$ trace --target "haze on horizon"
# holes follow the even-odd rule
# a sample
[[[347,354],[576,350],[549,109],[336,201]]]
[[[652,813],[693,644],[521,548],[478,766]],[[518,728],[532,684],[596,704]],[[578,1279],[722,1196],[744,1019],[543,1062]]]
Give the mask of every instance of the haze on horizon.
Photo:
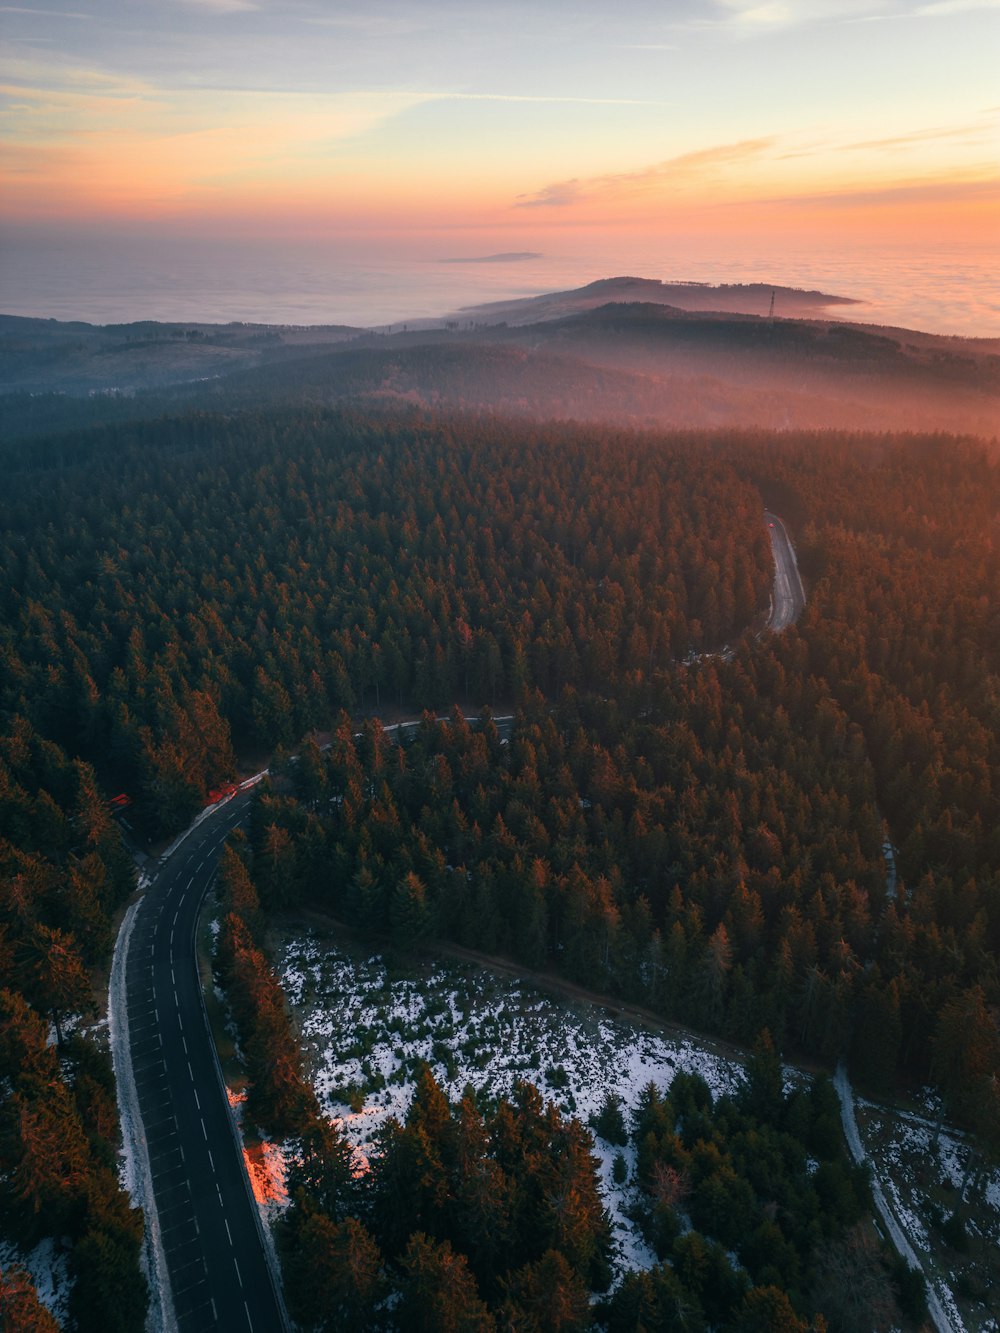
[[[985,244],[996,238],[999,193],[996,70],[1000,37],[1000,0],[682,0],[667,13],[647,0],[627,0],[612,9],[589,0],[535,6],[515,0],[475,7],[444,0],[417,7],[387,0],[373,8],[314,0],[172,0],[142,8],[117,0],[27,1],[0,7],[4,72],[3,227],[64,239],[100,231],[188,238],[360,239],[448,257],[549,249],[560,242],[666,240],[695,236],[724,245],[807,237],[819,244]]]

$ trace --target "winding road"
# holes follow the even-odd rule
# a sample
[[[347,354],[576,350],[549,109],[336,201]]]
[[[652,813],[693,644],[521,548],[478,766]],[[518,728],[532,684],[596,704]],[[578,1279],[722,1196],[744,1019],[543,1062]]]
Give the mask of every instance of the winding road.
[[[944,1305],[934,1283],[928,1279],[920,1260],[889,1202],[878,1175],[876,1165],[866,1152],[859,1133],[856,1119],[853,1091],[842,1062],[837,1068],[833,1082],[840,1104],[842,1125],[850,1154],[857,1165],[869,1168],[871,1190],[875,1207],[896,1250],[909,1266],[925,1278],[928,1311],[937,1333],[964,1333],[964,1327],[960,1320],[953,1319]]]
[[[243,1162],[242,1151],[203,1002],[197,959],[196,934],[200,907],[214,879],[224,839],[246,816],[255,779],[250,779],[227,803],[205,810],[193,826],[172,845],[142,897],[125,915],[116,945],[109,999],[112,1050],[125,1134],[129,1135],[146,1216],[149,1265],[154,1275],[153,1322],[160,1333],[244,1333],[280,1333],[290,1327],[280,1292],[280,1283]],[[385,727],[390,736],[421,725],[417,719]],[[501,737],[509,735],[513,717],[495,718]]]
[[[224,838],[243,818],[253,793],[243,789],[226,804],[205,813],[164,858],[141,900],[126,914],[116,946],[110,1002],[113,1051],[126,1132],[130,1132],[147,1215],[150,1262],[155,1274],[153,1323],[164,1333],[242,1333],[280,1333],[290,1327],[280,1292],[280,1283],[252,1193],[203,1001],[197,959],[196,936],[199,909],[214,878]],[[779,516],[766,512],[776,571],[769,628],[777,632],[794,622],[806,603],[790,539]],[[385,728],[390,733],[414,724],[405,723]],[[509,730],[511,718],[496,719]]]
[[[794,550],[784,524],[779,515],[765,510],[765,515],[775,563],[775,578],[771,613],[766,627],[778,633],[795,622],[805,606],[805,595],[798,569]]]
[[[122,927],[112,980],[113,1048],[121,1095],[132,1130],[145,1201],[156,1280],[154,1321],[166,1333],[201,1333],[216,1329],[231,1333],[277,1333],[289,1327],[256,1205],[253,1199],[204,1006],[197,962],[196,931],[200,905],[213,880],[224,838],[245,815],[252,793],[244,790],[193,828],[164,863]]]

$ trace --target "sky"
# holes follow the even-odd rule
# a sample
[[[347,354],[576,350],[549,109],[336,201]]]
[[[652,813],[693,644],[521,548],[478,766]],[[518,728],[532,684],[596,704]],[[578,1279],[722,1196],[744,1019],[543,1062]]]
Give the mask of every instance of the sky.
[[[1000,0],[540,0],[425,0],[368,0],[104,0],[0,4],[2,126],[0,219],[7,228],[75,233],[105,229],[178,236],[367,237],[428,244],[463,255],[546,246],[557,236],[753,236],[987,244],[1000,234]]]

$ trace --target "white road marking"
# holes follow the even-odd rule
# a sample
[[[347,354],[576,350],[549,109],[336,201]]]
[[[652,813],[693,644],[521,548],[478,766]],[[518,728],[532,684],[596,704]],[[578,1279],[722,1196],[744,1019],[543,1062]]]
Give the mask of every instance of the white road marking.
[[[242,1276],[239,1267],[238,1262],[234,1255],[234,1265],[236,1270],[239,1283],[242,1290],[243,1285]]]
[[[228,1218],[224,1219],[225,1225],[231,1246],[233,1245],[231,1233],[228,1221]]]

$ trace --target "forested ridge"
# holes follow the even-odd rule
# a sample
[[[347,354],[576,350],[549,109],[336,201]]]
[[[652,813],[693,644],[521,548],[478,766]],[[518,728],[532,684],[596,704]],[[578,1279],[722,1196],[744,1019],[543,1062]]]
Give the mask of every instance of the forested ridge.
[[[154,838],[180,828],[245,754],[277,753],[295,795],[270,791],[256,804],[251,831],[254,883],[267,910],[309,901],[405,944],[438,935],[539,965],[750,1044],[765,1027],[780,1050],[849,1064],[871,1090],[932,1078],[987,1151],[996,1152],[1000,909],[997,467],[981,445],[952,438],[645,434],[420,414],[398,417],[290,409],[111,426],[11,452],[2,506],[0,817],[0,921],[11,980],[3,1038],[13,1052],[36,1048],[55,993],[74,1011],[82,969],[107,952],[112,915],[132,884],[104,798],[128,792],[138,825]],[[95,1227],[76,1193],[20,1222],[30,1143],[22,1110],[33,1086],[28,1056],[5,1055],[2,1135],[4,1228],[84,1236]],[[760,638],[772,573],[763,506],[777,506],[792,524],[810,600],[797,628]],[[406,749],[351,716],[451,708],[514,711],[509,745],[490,724],[423,725]],[[882,819],[899,850],[900,895],[886,898]],[[328,753],[307,744],[294,765],[281,758],[312,727],[334,732]],[[61,1064],[75,1115],[86,1098],[68,1055]],[[59,992],[43,974],[58,957],[67,979]]]
[[[939,429],[987,435],[996,431],[1000,369],[995,340],[946,338],[921,332],[788,314],[821,314],[826,299],[784,289],[728,290],[744,313],[728,310],[727,295],[718,289],[669,293],[657,284],[616,280],[501,308],[471,309],[437,327],[394,326],[380,331],[349,328],[141,323],[103,327],[0,317],[0,432],[8,439],[29,439],[98,422],[134,422],[195,411],[272,410],[290,402],[365,406],[397,400],[439,411],[492,410],[522,418],[657,426],[662,429],[738,427],[885,430]],[[671,295],[701,308],[683,310],[659,302]],[[764,318],[772,293],[783,318]]]

